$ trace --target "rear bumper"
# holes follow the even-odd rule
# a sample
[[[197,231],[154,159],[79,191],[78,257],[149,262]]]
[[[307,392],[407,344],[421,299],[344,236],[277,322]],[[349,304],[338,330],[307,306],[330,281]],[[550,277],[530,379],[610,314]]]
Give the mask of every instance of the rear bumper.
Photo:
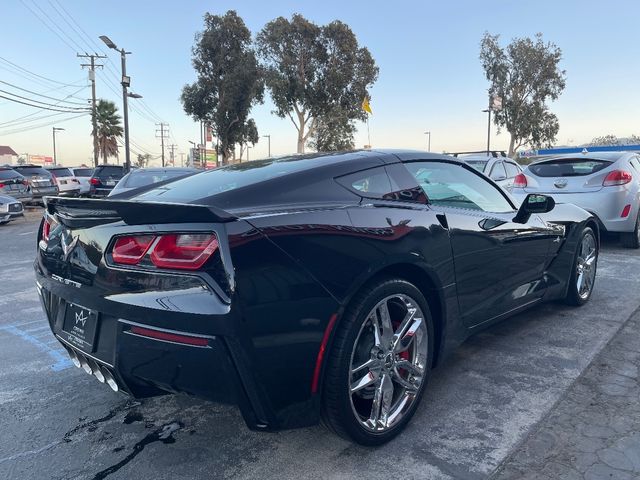
[[[39,200],[43,198],[41,197],[48,196],[58,196],[58,189],[54,187],[41,188],[37,188],[31,187],[32,200]]]
[[[578,193],[536,192],[525,189],[513,189],[512,194],[520,203],[530,193],[540,193],[553,197],[557,203],[566,203],[575,204],[594,215],[603,229],[612,232],[633,232],[638,214],[638,202],[624,185],[620,187],[606,187],[596,192]],[[628,214],[625,218],[621,216],[626,205],[632,205]]]
[[[237,320],[227,307],[227,313],[219,315],[200,315],[202,321],[208,324],[205,328],[191,329],[168,329],[165,322],[153,320],[163,316],[157,309],[131,306],[105,307],[105,299],[90,299],[75,293],[78,289],[42,274],[36,263],[36,275],[37,289],[52,332],[71,356],[81,360],[81,366],[100,380],[99,370],[104,376],[111,374],[117,385],[117,389],[138,398],[168,393],[186,392],[208,400],[238,405],[248,427],[257,430],[278,430],[277,425],[246,364],[241,359],[246,358],[238,341],[232,336],[224,325]],[[63,329],[66,308],[69,301],[77,302],[88,308],[99,312],[96,339],[91,350],[78,347]],[[134,326],[159,332],[206,339],[206,346],[197,346],[136,334]],[[172,300],[172,292],[162,292],[162,301],[169,305],[181,305],[180,292]],[[212,301],[211,295],[204,293],[202,298],[190,298],[190,304],[204,305]],[[185,325],[178,314],[174,320],[175,325]],[[226,307],[221,304],[214,310],[219,312]]]
[[[58,195],[64,197],[74,197],[78,196],[80,192],[80,188],[75,188],[77,189],[72,189],[60,190]]]
[[[91,187],[88,192],[89,197],[100,198],[107,197],[109,194],[113,189],[113,187],[107,188],[99,188]]]

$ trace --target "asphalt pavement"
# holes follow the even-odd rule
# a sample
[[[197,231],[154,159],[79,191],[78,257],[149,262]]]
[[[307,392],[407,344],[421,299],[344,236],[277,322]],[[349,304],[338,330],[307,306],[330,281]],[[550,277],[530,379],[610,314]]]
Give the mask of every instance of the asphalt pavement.
[[[588,305],[578,309],[550,303],[513,318],[470,339],[434,374],[419,410],[405,432],[389,444],[373,450],[344,442],[320,426],[276,433],[249,432],[236,409],[180,395],[158,397],[138,402],[116,393],[72,365],[48,329],[35,291],[32,266],[36,245],[37,220],[33,215],[0,228],[0,475],[1,479],[176,479],[228,478],[233,479],[335,479],[352,478],[479,479],[521,472],[518,468],[535,468],[535,448],[525,457],[518,456],[560,408],[599,355],[604,354],[640,305],[640,252],[620,248],[615,240],[606,240],[601,253],[594,295]]]

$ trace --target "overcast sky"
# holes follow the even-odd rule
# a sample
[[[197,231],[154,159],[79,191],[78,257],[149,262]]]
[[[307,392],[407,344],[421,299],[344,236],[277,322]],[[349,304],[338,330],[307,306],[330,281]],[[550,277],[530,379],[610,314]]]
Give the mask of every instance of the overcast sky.
[[[567,70],[567,88],[559,100],[550,106],[560,119],[559,144],[577,144],[608,133],[623,136],[640,133],[640,69],[638,59],[640,2],[634,1],[477,1],[304,1],[171,1],[3,0],[0,36],[0,82],[0,89],[47,102],[55,102],[12,87],[77,102],[90,97],[86,72],[81,69],[77,51],[109,53],[108,68],[97,73],[97,95],[122,105],[118,81],[120,67],[119,56],[100,42],[98,35],[108,35],[116,44],[130,50],[127,67],[132,80],[131,91],[144,95],[143,103],[131,99],[130,127],[133,152],[146,151],[159,156],[161,143],[155,137],[155,121],[169,122],[172,142],[181,153],[188,151],[188,140],[199,141],[198,126],[183,113],[179,98],[182,86],[196,78],[190,62],[194,33],[202,29],[204,12],[221,14],[235,8],[254,35],[271,19],[297,12],[321,25],[337,18],[351,26],[361,44],[368,47],[380,68],[380,77],[371,90],[371,140],[374,147],[426,148],[425,130],[432,131],[432,151],[477,150],[486,145],[486,83],[478,58],[480,39],[485,31],[501,34],[504,43],[516,36],[532,36],[537,32],[563,49],[562,68]],[[52,125],[66,128],[58,134],[58,161],[67,165],[76,165],[91,159],[90,117],[68,120],[75,115],[38,111],[0,99],[0,145],[9,145],[19,153],[52,155]],[[291,122],[274,116],[269,99],[252,111],[261,135],[271,134],[273,155],[296,151],[296,132]],[[251,151],[251,159],[267,155],[266,138]],[[493,137],[494,148],[508,148],[507,133]],[[366,127],[360,123],[355,145],[366,144]],[[34,77],[5,61],[42,76],[69,86]]]

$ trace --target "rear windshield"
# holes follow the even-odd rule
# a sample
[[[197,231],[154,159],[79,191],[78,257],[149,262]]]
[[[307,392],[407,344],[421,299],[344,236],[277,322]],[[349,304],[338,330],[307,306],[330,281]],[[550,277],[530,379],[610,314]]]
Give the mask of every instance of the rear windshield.
[[[59,177],[69,177],[73,176],[73,173],[67,168],[59,168],[55,169],[49,169],[49,172],[53,174],[54,176]]]
[[[202,198],[233,190],[307,169],[310,164],[306,161],[298,161],[296,157],[274,160],[259,160],[231,165],[207,171],[185,179],[180,179],[176,181],[141,194],[137,197],[142,199],[148,196],[152,197],[157,195],[162,188],[162,198],[166,200],[192,198]]]
[[[564,159],[552,160],[540,163],[530,165],[529,170],[535,175],[541,177],[563,177],[584,176],[593,174],[610,166],[612,162],[603,160],[579,158],[580,159]]]
[[[75,176],[80,177],[91,177],[93,173],[93,169],[89,168],[75,168],[77,169],[73,169]]]
[[[10,169],[0,169],[0,180],[5,180],[22,177],[21,176],[18,172]]]
[[[121,178],[123,175],[123,171],[122,167],[112,166],[106,166],[104,167],[98,167],[95,172],[94,175],[101,177],[114,177]]]
[[[484,170],[488,162],[486,161],[475,160],[471,161],[466,161],[464,162],[471,166],[475,169],[480,172],[484,172]]]
[[[16,170],[20,173],[25,176],[31,176],[36,175],[43,176],[48,178],[52,176],[48,171],[41,167],[16,167]]]
[[[193,173],[189,171],[179,170],[177,171],[169,171],[147,172],[133,172],[127,177],[123,186],[129,188],[136,188],[160,182],[172,178],[183,176]]]

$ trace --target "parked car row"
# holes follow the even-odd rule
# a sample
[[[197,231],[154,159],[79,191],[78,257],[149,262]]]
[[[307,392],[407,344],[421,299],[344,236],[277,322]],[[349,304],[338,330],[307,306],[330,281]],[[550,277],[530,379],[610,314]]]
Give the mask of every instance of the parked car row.
[[[192,168],[149,168],[135,169],[124,175],[124,167],[116,165],[101,165],[95,168],[57,166],[44,168],[38,165],[0,166],[0,224],[4,224],[23,213],[23,203],[41,203],[46,196],[103,198],[116,195],[148,185],[164,182],[196,173],[199,171]]]

